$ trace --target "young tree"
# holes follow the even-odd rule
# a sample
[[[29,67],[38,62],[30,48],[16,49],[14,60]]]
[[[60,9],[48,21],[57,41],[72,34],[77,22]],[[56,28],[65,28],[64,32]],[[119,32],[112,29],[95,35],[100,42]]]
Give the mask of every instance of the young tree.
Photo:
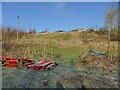
[[[118,27],[118,8],[117,7],[113,7],[111,8],[107,11],[107,12],[105,16],[105,26],[108,31],[107,38],[108,36],[108,52],[109,54],[110,46],[110,31],[113,30],[117,29]]]
[[[109,31],[117,28],[118,26],[118,8],[117,7],[114,7],[110,8],[107,12],[107,13],[105,17],[105,25],[106,27]]]

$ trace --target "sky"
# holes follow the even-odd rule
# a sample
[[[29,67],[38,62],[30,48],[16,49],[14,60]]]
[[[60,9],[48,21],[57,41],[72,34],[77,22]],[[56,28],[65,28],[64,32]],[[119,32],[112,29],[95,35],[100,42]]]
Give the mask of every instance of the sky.
[[[61,29],[67,31],[69,31],[78,28],[83,29],[92,28],[96,28],[103,27],[104,25],[104,18],[107,11],[111,6],[116,5],[118,4],[114,2],[2,2],[2,26],[5,27],[9,26],[13,27],[17,27],[18,25],[17,16],[20,16],[20,27],[26,29],[24,30],[28,31],[31,25],[31,28],[35,28],[38,32],[44,31],[47,27],[47,29],[49,32],[56,31]]]

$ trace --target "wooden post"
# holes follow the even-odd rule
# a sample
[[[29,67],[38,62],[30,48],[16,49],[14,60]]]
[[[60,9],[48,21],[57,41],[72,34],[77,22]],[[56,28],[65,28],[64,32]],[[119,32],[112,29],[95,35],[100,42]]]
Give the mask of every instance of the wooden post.
[[[108,52],[107,50],[108,57],[109,59],[109,53],[110,55],[109,51],[110,53],[110,30],[108,30]]]
[[[17,41],[19,38],[19,16],[17,17],[18,19],[18,25],[17,36]]]

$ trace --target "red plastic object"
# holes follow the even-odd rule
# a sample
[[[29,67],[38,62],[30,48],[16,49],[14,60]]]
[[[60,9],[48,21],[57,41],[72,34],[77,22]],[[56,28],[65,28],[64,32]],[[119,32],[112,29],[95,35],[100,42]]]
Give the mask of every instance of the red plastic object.
[[[19,61],[18,63],[18,60],[15,58],[2,58],[2,62],[3,66],[15,67],[19,67],[19,63],[20,63],[22,62],[22,58],[19,58]],[[24,64],[21,66],[25,68],[25,67],[29,67],[27,66],[35,63],[35,62],[27,58],[24,59]]]
[[[28,68],[32,70],[35,70],[39,72],[51,69],[55,66],[58,65],[53,61],[46,60],[36,63],[28,58],[25,58],[24,60],[21,58],[18,59],[14,58],[3,58],[1,59],[2,61],[3,66],[14,67],[19,67],[19,65],[23,67],[24,68]],[[18,63],[22,63],[23,61],[23,64],[21,65]]]
[[[45,60],[43,61],[42,61],[38,63],[30,65],[27,66],[32,70],[35,70],[39,72],[40,72],[51,69],[55,66],[55,63],[53,61]]]

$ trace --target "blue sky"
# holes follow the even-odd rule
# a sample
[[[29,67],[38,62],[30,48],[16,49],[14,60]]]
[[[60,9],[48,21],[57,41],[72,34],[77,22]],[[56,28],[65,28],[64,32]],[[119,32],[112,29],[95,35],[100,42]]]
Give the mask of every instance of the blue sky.
[[[102,27],[104,24],[104,18],[107,11],[111,6],[116,4],[117,3],[109,2],[71,2],[33,2],[3,2],[2,5],[2,23],[3,27],[9,26],[16,27],[17,27],[17,17],[19,14],[20,18],[20,27],[25,29],[28,31],[30,26],[38,31],[43,31],[47,28],[49,32],[54,31],[61,29],[67,31],[78,28],[88,28],[93,27],[91,28]]]

